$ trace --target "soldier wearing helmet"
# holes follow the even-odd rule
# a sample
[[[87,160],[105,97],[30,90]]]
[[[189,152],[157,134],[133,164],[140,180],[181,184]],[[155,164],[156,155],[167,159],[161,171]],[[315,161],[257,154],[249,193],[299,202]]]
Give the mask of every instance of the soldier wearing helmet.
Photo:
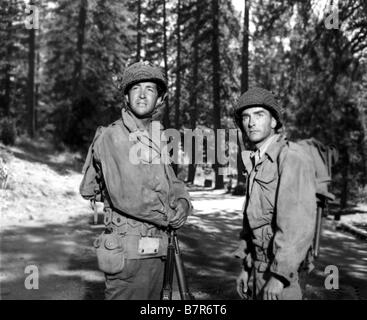
[[[243,226],[239,248],[234,255],[242,261],[241,272],[237,279],[237,291],[242,298],[247,298],[251,290],[253,299],[302,299],[302,294],[299,282],[299,269],[311,246],[315,227],[316,203],[315,175],[311,160],[305,152],[299,145],[289,142],[284,135],[279,132],[283,125],[282,110],[271,91],[256,87],[250,89],[241,96],[236,107],[234,117],[238,126],[253,146],[253,151],[242,151],[242,158],[247,176],[247,187],[244,211]]]
[[[153,156],[161,154],[161,150],[152,142],[151,127],[158,109],[163,105],[167,89],[166,80],[159,68],[147,63],[139,62],[127,67],[123,75],[121,88],[124,95],[125,105],[121,112],[121,118],[107,127],[98,128],[88,153],[83,170],[84,175],[80,188],[81,195],[86,199],[103,202],[105,231],[94,241],[99,269],[105,273],[105,299],[137,299],[141,300],[152,299],[159,299],[163,282],[164,260],[167,250],[167,227],[178,229],[184,224],[192,208],[189,196],[184,185],[175,175],[170,165],[160,162],[152,162]],[[151,155],[143,158],[138,164],[131,161],[130,151],[137,146],[143,154]]]

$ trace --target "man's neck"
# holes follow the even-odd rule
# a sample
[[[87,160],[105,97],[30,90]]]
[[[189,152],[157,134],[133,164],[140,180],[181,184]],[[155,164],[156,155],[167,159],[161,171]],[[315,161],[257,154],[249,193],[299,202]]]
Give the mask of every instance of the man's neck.
[[[260,149],[263,146],[271,139],[275,136],[275,133],[272,133],[272,134],[267,137],[267,138],[260,142],[256,144],[255,143],[256,149]]]
[[[133,113],[131,113],[135,120],[137,127],[142,130],[149,130],[150,126],[150,124],[152,120],[151,118],[140,118],[136,117]]]

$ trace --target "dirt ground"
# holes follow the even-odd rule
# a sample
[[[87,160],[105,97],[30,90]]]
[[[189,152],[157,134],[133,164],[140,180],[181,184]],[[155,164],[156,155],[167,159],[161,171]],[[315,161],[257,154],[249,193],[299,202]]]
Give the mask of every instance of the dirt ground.
[[[71,300],[104,299],[104,276],[98,270],[95,256],[91,245],[95,236],[101,232],[101,225],[93,226],[92,211],[88,202],[82,199],[77,192],[81,177],[81,165],[75,155],[65,153],[57,155],[38,148],[34,150],[19,148],[10,148],[12,155],[8,164],[10,175],[7,189],[0,191],[1,228],[0,233],[1,246],[0,275],[0,299],[66,299]],[[196,299],[238,299],[235,289],[235,279],[240,268],[239,262],[231,256],[236,247],[236,240],[241,227],[241,211],[243,198],[226,194],[222,191],[191,191],[195,211],[186,224],[179,232],[180,244],[183,254],[189,286]],[[367,299],[367,242],[336,230],[333,220],[325,220],[321,246],[321,255],[316,264],[316,268],[307,279],[305,299]],[[336,265],[339,271],[339,290],[329,290],[325,288],[325,266]],[[36,266],[39,273],[39,284],[37,289],[26,289],[27,275],[27,266]],[[177,287],[173,297],[178,298]],[[101,213],[98,221],[102,221]]]

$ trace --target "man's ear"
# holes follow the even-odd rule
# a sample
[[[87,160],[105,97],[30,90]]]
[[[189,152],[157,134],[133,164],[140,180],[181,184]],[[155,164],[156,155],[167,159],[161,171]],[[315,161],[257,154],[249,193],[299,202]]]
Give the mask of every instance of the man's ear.
[[[162,94],[164,95],[158,97],[157,99],[156,106],[158,107],[162,105],[163,104],[167,97],[167,93]]]
[[[127,106],[129,103],[129,95],[127,94],[125,94],[125,102]]]
[[[274,129],[276,128],[277,124],[277,120],[273,117],[271,119],[271,128]]]

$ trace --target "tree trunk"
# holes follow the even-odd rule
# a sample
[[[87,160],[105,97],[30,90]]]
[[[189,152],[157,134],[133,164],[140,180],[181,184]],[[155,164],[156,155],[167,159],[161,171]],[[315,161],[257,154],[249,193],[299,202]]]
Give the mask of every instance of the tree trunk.
[[[168,67],[167,46],[167,29],[166,8],[166,0],[163,0],[163,29],[164,45],[163,43],[164,50],[163,55],[164,53],[164,67],[165,75],[167,83],[168,85]],[[169,128],[170,126],[169,111],[169,100],[167,95],[165,109],[163,117],[163,124],[165,128]]]
[[[38,109],[40,93],[40,83],[39,79],[40,67],[40,50],[39,46],[40,40],[40,29],[38,29],[37,34],[37,41],[38,45],[36,49],[36,57],[35,76],[35,130],[38,131],[38,122],[39,124],[38,117]]]
[[[213,99],[213,119],[215,135],[215,149],[217,152],[217,131],[221,126],[220,94],[220,66],[219,43],[219,0],[212,0],[212,26],[213,30],[212,45],[212,68],[213,75],[212,79]],[[215,154],[215,163],[213,167],[215,172],[215,189],[222,189],[224,186],[223,175],[219,174],[219,165],[217,157],[217,154]]]
[[[74,68],[73,77],[73,96],[75,102],[79,94],[80,84],[82,76],[83,64],[83,54],[85,38],[85,32],[87,13],[88,0],[80,0],[80,5],[78,22],[77,35],[77,51]]]
[[[176,69],[177,67],[176,74],[176,94],[175,115],[175,129],[179,131],[180,125],[180,105],[181,83],[181,0],[178,0],[177,11],[178,9],[177,18],[177,62]]]
[[[250,0],[244,0],[244,10],[243,31],[243,38],[241,64],[242,71],[241,78],[241,93],[242,93],[248,90],[249,68],[249,16]]]
[[[344,152],[343,160],[342,179],[342,190],[340,204],[340,208],[342,212],[347,206],[348,198],[349,178],[349,154],[347,146],[346,148],[343,148]],[[340,212],[335,213],[335,220],[340,220]]]
[[[193,41],[192,46],[193,47],[192,64],[193,69],[192,72],[192,84],[190,98],[190,108],[191,112],[190,117],[191,129],[195,131],[197,121],[198,107],[197,101],[198,89],[198,77],[199,55],[199,45],[198,41],[199,35],[199,28],[195,28]],[[193,138],[192,143],[192,148],[191,153],[192,155],[191,164],[189,164],[188,173],[188,182],[193,184],[194,182],[196,170],[195,157],[195,138]],[[195,6],[196,6],[195,11],[195,15],[196,25],[200,25],[200,0],[197,0]]]
[[[29,37],[28,35],[28,43],[29,47],[28,54],[28,70],[27,93],[27,98],[28,120],[28,133],[31,138],[33,138],[35,134],[35,98],[34,91],[35,83],[34,79],[35,75],[35,30],[36,29],[32,28],[28,30]],[[33,5],[33,2],[29,3]]]
[[[364,189],[367,185],[367,119],[364,107],[361,101],[358,101],[358,105],[357,105],[359,113],[359,115],[361,126],[361,132],[360,141],[359,141],[361,153],[362,161],[362,170],[363,174],[362,178],[362,182]]]
[[[10,114],[10,105],[11,83],[10,79],[11,75],[11,63],[13,47],[12,32],[12,22],[10,17],[7,26],[7,42],[6,59],[5,72],[4,87],[5,91],[4,96],[4,114],[7,118]],[[9,5],[9,13],[12,9],[12,2],[10,2]]]
[[[241,94],[248,90],[249,68],[248,63],[249,65],[249,16],[250,0],[244,0],[244,9],[243,32],[243,42],[242,51],[241,66],[242,70],[241,79]],[[241,152],[240,143],[238,140],[238,149],[239,151],[237,157],[237,184],[239,185],[240,183],[244,184],[246,179],[244,175],[242,174],[244,170],[244,166],[242,161]]]
[[[138,8],[137,8],[138,13],[137,30],[137,50],[136,61],[140,61],[141,59],[141,0],[138,0],[137,3]]]

